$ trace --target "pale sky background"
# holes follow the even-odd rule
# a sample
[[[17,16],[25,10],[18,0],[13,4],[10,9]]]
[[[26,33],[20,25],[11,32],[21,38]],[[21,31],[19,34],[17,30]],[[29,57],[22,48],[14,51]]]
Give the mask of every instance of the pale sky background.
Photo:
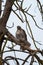
[[[15,37],[15,35],[17,28],[18,24],[19,25],[26,31],[27,35],[28,41],[30,41],[31,45],[31,48],[34,49],[35,48],[33,43],[31,42],[33,42],[29,36],[26,29],[26,23],[24,23],[26,22],[22,23],[13,12],[11,12],[9,19],[7,23],[7,26],[10,26],[11,28],[12,24],[13,23],[14,23],[14,27],[10,29],[10,28],[7,27],[7,28]],[[23,8],[27,7],[28,9],[29,5],[33,4],[32,5],[28,12],[33,15],[36,16],[34,17],[38,25],[43,28],[43,24],[42,20],[41,15],[38,9],[36,0],[24,0]],[[28,20],[30,24],[32,30],[35,40],[39,41],[41,41],[39,42],[43,44],[43,30],[38,29],[35,25],[34,22],[31,17],[28,16]],[[22,53],[16,52],[16,57],[21,58],[19,57],[26,59],[24,58],[28,55]],[[4,57],[8,55],[13,55],[14,57],[14,53],[6,53],[8,54],[4,54]],[[36,45],[41,49],[43,49],[43,45],[40,46],[37,42]],[[11,42],[8,42],[6,46],[11,46]],[[42,58],[41,55],[39,53],[40,59],[41,57],[43,60],[43,56]],[[43,4],[43,0],[40,0],[42,4]],[[13,4],[12,8],[15,9],[14,5]],[[35,63],[32,65],[36,65],[37,64],[38,65],[38,63]],[[4,5],[6,0],[3,1],[5,2],[1,5]],[[19,49],[19,46],[15,47]],[[29,65],[27,62],[25,65]],[[11,62],[11,65],[12,65],[13,62]],[[4,7],[1,8],[4,9]],[[7,50],[7,48],[4,49]],[[20,63],[22,62],[21,60]],[[18,13],[19,13],[19,12],[18,11]],[[6,15],[7,15],[7,14],[6,13]],[[29,60],[30,62],[30,59]]]

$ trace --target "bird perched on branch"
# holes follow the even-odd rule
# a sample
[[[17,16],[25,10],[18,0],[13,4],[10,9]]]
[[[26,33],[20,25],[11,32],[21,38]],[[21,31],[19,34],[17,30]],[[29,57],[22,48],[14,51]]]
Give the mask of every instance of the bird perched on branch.
[[[25,31],[19,26],[17,26],[16,37],[17,39],[27,41],[27,36]],[[29,42],[29,48],[31,44]],[[23,49],[22,45],[21,48],[22,49]]]

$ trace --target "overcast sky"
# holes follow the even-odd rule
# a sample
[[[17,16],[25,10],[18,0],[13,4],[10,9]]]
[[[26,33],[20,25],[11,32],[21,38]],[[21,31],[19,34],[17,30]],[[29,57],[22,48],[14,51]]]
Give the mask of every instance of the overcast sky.
[[[11,14],[7,23],[7,26],[10,26],[11,28],[12,24],[13,23],[14,23],[14,27],[10,29],[10,28],[7,27],[10,32],[15,36],[15,35],[17,28],[18,24],[19,25],[26,31],[27,35],[28,41],[30,41],[31,45],[31,48],[34,49],[35,48],[33,43],[31,42],[33,42],[29,36],[26,29],[26,23],[24,23],[26,22],[22,23],[13,12],[11,12]],[[27,7],[28,9],[29,5],[33,4],[32,5],[30,9],[29,8],[29,13],[35,16],[36,17],[34,17],[38,25],[43,28],[43,24],[42,20],[41,15],[38,9],[36,0],[24,0],[23,7],[23,8]],[[38,29],[35,25],[34,22],[31,17],[28,16],[28,19],[33,33],[35,40],[39,41],[41,41],[39,42],[43,44],[43,30]],[[26,58],[25,57],[27,56],[25,54],[19,53],[15,55],[18,57]],[[41,49],[43,49],[43,48],[42,44],[40,47],[40,45],[36,43],[37,46]],[[11,45],[9,41],[7,46],[10,46]],[[43,4],[43,0],[40,0],[42,4]],[[10,54],[6,54],[8,55],[12,55],[12,53],[8,53]],[[15,9],[14,4],[12,8]],[[25,65],[29,65],[27,62]],[[18,45],[16,48],[18,48],[19,49]],[[36,65],[36,63],[33,64]],[[3,1],[5,2],[6,0]],[[6,3],[2,4],[3,5]],[[5,53],[4,56],[6,55]],[[43,57],[41,57],[42,58],[43,60]],[[10,64],[12,65],[12,63]],[[4,9],[4,8],[3,7],[3,9]],[[18,13],[19,13],[19,12],[18,11]],[[5,49],[6,51],[6,48]],[[17,52],[16,51],[16,53],[17,53]],[[13,53],[13,55],[14,55],[14,54]],[[40,56],[41,56],[41,55],[40,54]],[[30,60],[30,59],[29,58],[29,60]],[[21,61],[20,62],[21,64]],[[38,65],[38,64],[37,63],[37,65]]]

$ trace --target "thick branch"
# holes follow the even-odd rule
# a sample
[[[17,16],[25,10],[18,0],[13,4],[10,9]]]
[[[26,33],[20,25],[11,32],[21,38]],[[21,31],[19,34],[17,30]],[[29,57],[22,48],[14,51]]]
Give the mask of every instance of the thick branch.
[[[20,40],[17,39],[8,31],[7,35],[9,40],[13,42],[18,45],[20,45],[24,47],[24,45],[26,49],[27,48],[28,50],[29,46],[29,42],[28,41]]]
[[[1,14],[1,8],[2,0],[0,0],[0,16]]]
[[[43,65],[43,60],[41,60],[36,54],[35,56],[39,63]]]
[[[2,21],[1,22],[3,26],[6,26],[7,21],[11,12],[12,6],[14,2],[14,0],[7,0],[5,6],[4,13],[3,11]]]
[[[34,50],[30,49],[29,44],[29,42],[27,41],[19,40],[17,39],[8,31],[7,35],[9,40],[13,42],[18,45],[22,46],[26,49],[24,50],[28,50],[30,52],[39,52],[42,53],[38,50]]]

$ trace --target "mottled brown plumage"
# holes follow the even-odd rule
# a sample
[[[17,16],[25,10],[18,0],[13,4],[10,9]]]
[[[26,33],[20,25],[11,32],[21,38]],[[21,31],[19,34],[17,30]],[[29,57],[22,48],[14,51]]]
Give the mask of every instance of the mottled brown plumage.
[[[19,26],[17,26],[16,37],[17,39],[27,41],[27,36],[25,31]],[[23,49],[22,45],[21,48],[22,49]],[[30,42],[29,45],[30,47]]]
[[[17,26],[17,30],[16,35],[17,39],[22,39],[27,40],[27,36],[24,30],[19,26]]]

